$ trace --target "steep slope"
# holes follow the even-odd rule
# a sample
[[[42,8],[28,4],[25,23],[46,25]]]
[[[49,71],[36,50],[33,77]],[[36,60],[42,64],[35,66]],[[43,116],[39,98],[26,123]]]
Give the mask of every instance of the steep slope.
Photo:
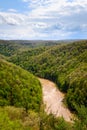
[[[37,78],[30,73],[17,66],[10,63],[0,58],[0,106],[4,106],[9,105],[19,107],[23,107],[27,110],[26,111],[29,109],[36,110],[34,111],[39,111],[40,106],[42,99],[42,91],[40,83]]]

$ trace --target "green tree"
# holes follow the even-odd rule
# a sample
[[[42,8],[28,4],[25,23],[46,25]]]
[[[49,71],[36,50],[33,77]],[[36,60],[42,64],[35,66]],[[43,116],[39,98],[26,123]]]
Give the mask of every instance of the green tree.
[[[22,105],[25,109],[25,110],[27,114],[30,107],[31,103],[30,98],[30,94],[28,90],[27,89],[23,89],[22,92],[22,100],[21,101]]]

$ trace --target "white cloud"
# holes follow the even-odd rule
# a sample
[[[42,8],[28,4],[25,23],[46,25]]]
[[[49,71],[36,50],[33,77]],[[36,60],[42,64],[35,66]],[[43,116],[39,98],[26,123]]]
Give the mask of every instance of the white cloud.
[[[4,12],[0,12],[0,23],[3,24],[17,25],[18,25],[22,24],[26,16],[22,15],[23,14],[10,13],[6,12],[8,13]]]
[[[11,25],[9,31],[6,31],[6,29],[3,29],[2,32],[4,32],[5,36],[8,35],[7,37],[13,37],[13,39],[19,35],[21,37],[33,39],[38,38],[38,39],[43,38],[62,38],[60,39],[70,38],[74,35],[82,34],[86,35],[87,33],[87,0],[22,0],[22,2],[26,2],[29,8],[29,11],[25,12],[26,13],[21,14],[17,12],[13,9],[9,9],[9,12],[0,12],[0,23],[1,25],[5,25],[9,28],[7,25]],[[13,26],[13,25],[15,25],[15,30]],[[0,34],[1,36],[1,32]],[[11,36],[10,34],[11,32]]]
[[[17,12],[17,10],[11,8],[7,10],[10,12]]]

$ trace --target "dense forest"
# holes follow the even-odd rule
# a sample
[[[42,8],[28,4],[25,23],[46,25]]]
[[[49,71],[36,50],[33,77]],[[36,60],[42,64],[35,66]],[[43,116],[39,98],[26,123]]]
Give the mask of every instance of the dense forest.
[[[17,55],[13,55],[9,60],[14,63],[31,72],[37,76],[49,79],[53,81],[57,84],[61,91],[66,92],[67,92],[66,96],[66,100],[68,105],[71,110],[73,110],[75,109],[75,105],[87,105],[87,99],[86,101],[87,95],[86,93],[87,89],[87,41],[81,41],[79,42],[75,42],[71,44],[67,44],[57,45],[47,48],[42,48],[44,49],[38,48],[32,49],[28,51],[20,53],[17,53]]]
[[[60,42],[47,42],[47,40],[45,44],[40,42],[36,44],[34,42],[33,44],[23,41],[21,44],[21,41],[5,41],[1,40],[0,43],[0,107],[1,105],[0,111],[0,115],[4,115],[2,120],[2,116],[0,116],[0,122],[3,124],[0,126],[2,130],[5,130],[8,126],[8,129],[13,130],[13,129],[18,130],[28,130],[26,129],[35,130],[49,130],[47,129],[54,130],[86,130],[87,128],[87,116],[86,118],[87,112],[87,42],[86,40],[80,41],[65,42],[65,41],[60,44]],[[49,79],[55,82],[60,90],[66,94],[65,99],[64,101],[71,111],[77,115],[78,119],[75,119],[73,124],[65,122],[63,118],[57,118],[52,115],[46,115],[46,114],[43,109],[44,109],[42,103],[42,94],[41,85],[36,77],[36,76],[44,78]],[[3,126],[4,122],[5,117],[6,118],[5,123],[7,125],[5,129]],[[27,112],[27,117],[26,115]],[[18,118],[17,116],[18,113]]]
[[[2,59],[0,59],[0,106],[7,106],[9,105],[19,107],[23,107],[27,110],[26,111],[29,109],[32,109],[36,111],[39,111],[41,102],[42,100],[42,93],[41,86],[37,78],[28,72],[19,67],[17,67],[17,66],[10,63]]]

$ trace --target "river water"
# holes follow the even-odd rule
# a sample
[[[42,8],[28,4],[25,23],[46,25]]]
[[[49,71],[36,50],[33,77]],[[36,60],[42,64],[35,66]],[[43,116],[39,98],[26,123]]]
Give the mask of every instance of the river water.
[[[62,92],[61,93],[54,83],[48,80],[39,78],[40,81],[42,85],[43,97],[43,101],[45,105],[45,110],[48,114],[51,113],[55,115],[57,117],[61,116],[67,121],[71,122],[72,117],[72,113],[70,112],[68,108],[67,109],[63,103],[64,95]]]

